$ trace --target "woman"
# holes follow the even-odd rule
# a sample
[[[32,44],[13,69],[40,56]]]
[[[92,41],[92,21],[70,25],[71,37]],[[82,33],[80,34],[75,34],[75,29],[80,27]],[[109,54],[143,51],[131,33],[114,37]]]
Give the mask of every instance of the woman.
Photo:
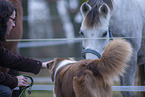
[[[0,0],[0,66],[17,70],[21,71],[35,73],[33,74],[38,74],[41,68],[47,68],[47,62],[43,62],[43,63],[39,61],[32,59],[28,58],[18,55],[13,54],[1,45],[1,41],[2,43],[3,41],[4,43],[6,34],[10,34],[9,33],[15,25],[16,11],[14,7],[8,2],[6,1]],[[0,73],[0,97],[11,97],[12,93],[12,89],[16,87],[22,86],[26,86],[27,85],[27,81],[25,77],[23,76],[17,76],[17,77],[1,72]]]

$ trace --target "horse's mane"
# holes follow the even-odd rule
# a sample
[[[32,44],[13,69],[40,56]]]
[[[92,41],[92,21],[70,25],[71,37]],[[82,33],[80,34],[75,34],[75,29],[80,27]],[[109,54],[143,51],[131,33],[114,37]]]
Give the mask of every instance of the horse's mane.
[[[86,17],[86,24],[88,27],[92,27],[95,25],[93,24],[98,24],[100,22],[99,18],[99,14],[98,9],[101,5],[105,3],[106,4],[110,7],[111,11],[113,8],[112,0],[88,0],[87,2],[92,8],[92,10],[90,11]]]

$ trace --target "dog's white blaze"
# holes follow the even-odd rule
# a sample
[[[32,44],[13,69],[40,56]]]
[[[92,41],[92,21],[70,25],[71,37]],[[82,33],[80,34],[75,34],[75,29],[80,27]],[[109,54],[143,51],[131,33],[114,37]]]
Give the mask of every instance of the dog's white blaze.
[[[56,68],[54,76],[54,84],[55,82],[55,77],[57,73],[57,72],[59,69],[60,68],[66,65],[71,63],[75,63],[77,61],[68,60],[64,60],[60,62],[61,63],[57,65],[60,65]]]
[[[56,97],[56,95],[54,91],[54,88],[53,90],[53,97]]]
[[[66,65],[71,63],[75,63],[77,61],[66,60],[64,60],[57,65],[60,65],[56,68],[54,76],[54,84],[55,82],[55,77],[57,73],[57,72],[59,69],[60,68]],[[55,90],[53,88],[53,96],[56,97]]]

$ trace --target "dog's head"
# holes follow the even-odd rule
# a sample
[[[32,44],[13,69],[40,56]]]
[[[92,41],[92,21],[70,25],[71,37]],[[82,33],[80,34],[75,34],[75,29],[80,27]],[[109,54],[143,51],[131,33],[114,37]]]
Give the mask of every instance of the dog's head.
[[[51,69],[51,77],[52,81],[54,81],[54,77],[57,70],[60,65],[63,66],[67,64],[68,63],[74,63],[75,62],[74,59],[70,58],[66,59],[62,58],[55,58],[55,59],[51,61],[48,63],[47,62],[47,67],[50,71]],[[63,63],[62,64],[62,62],[63,62]]]
[[[55,71],[59,64],[62,60],[66,60],[62,58],[55,58],[55,59],[51,61],[48,63],[47,62],[47,67],[50,71],[51,69],[51,78],[53,82],[54,80],[54,75]]]

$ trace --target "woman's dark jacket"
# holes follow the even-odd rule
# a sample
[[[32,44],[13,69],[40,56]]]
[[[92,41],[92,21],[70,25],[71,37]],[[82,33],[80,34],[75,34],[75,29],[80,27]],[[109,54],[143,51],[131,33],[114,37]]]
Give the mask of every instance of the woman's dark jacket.
[[[8,50],[5,48],[0,44],[0,66],[3,66],[4,67],[13,69],[21,71],[28,72],[36,74],[38,74],[42,66],[42,62],[38,61],[28,58],[24,57],[19,55],[13,54]],[[16,87],[18,83],[18,81],[16,77],[2,72],[0,70],[0,85],[3,85],[8,86],[12,89]]]

